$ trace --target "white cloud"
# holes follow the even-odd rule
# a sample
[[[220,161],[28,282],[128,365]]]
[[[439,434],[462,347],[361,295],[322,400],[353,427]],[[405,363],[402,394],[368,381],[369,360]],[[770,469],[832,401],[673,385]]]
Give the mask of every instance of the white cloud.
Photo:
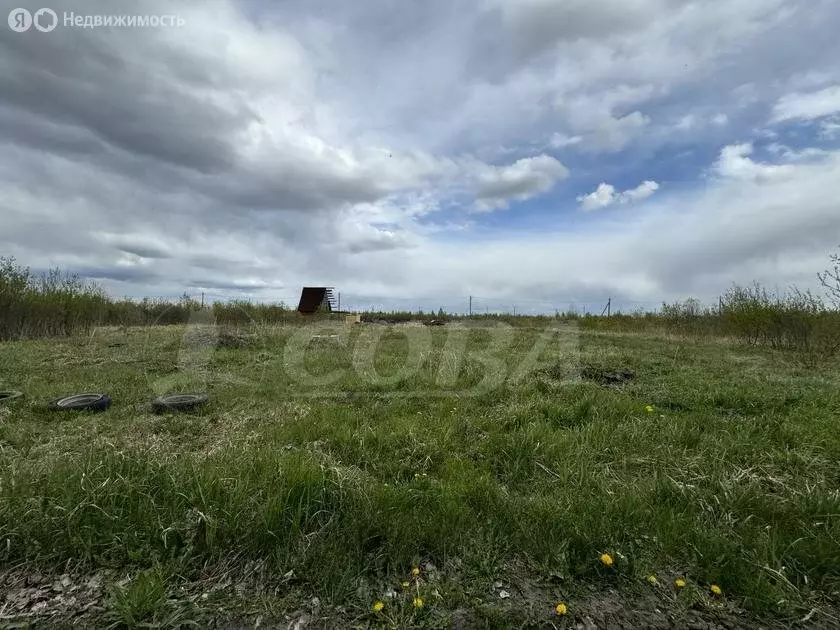
[[[592,134],[590,142],[586,143],[586,148],[595,151],[617,152],[623,149],[633,140],[638,137],[651,122],[650,118],[638,111],[636,111],[620,118],[607,118],[602,121]]]
[[[594,192],[582,196],[578,196],[577,199],[580,203],[581,207],[584,211],[590,211],[608,206],[614,203],[616,200],[615,187],[606,183],[601,183]]]
[[[394,256],[393,263],[400,265],[407,285],[422,295],[439,294],[445,289],[452,294],[465,294],[468,285],[476,295],[516,298],[522,296],[522,278],[528,278],[529,294],[540,298],[620,295],[634,299],[656,301],[695,294],[704,299],[714,299],[734,282],[747,283],[755,279],[771,286],[793,283],[816,289],[814,273],[824,267],[829,252],[836,249],[840,220],[835,203],[840,194],[840,151],[835,151],[816,161],[793,165],[790,177],[759,182],[752,179],[715,179],[707,187],[682,193],[665,201],[650,201],[644,213],[595,214],[586,231],[549,230],[524,236],[500,234],[488,242],[426,243],[401,263]],[[491,279],[486,277],[486,269],[494,269]],[[560,278],[554,270],[565,270]]]
[[[616,203],[623,204],[638,202],[650,197],[659,189],[660,185],[656,181],[646,180],[635,188],[626,190],[622,192],[616,192],[615,187],[606,183],[601,183],[594,192],[577,197],[582,211],[590,211],[602,208]]]
[[[696,116],[692,114],[687,114],[679,119],[675,125],[675,129],[683,131],[692,129],[698,125],[698,120]]]
[[[714,166],[715,173],[725,178],[756,181],[761,182],[780,180],[790,177],[793,173],[794,166],[787,164],[778,165],[756,162],[749,157],[753,152],[753,146],[750,142],[726,146],[722,149],[718,159]]]
[[[523,201],[550,190],[560,181],[568,176],[568,169],[555,158],[544,154],[535,157],[523,158],[510,165],[500,166],[476,165],[475,181],[477,202],[476,211],[488,211],[505,208],[514,200]]]
[[[819,117],[825,140],[835,131],[829,84],[838,82],[836,33],[840,16],[831,0],[815,0],[806,11],[790,0],[736,0],[707,3],[661,0],[487,0],[465,8],[456,3],[408,3],[393,12],[387,0],[352,3],[328,0],[316,15],[308,0],[247,4],[234,0],[210,0],[200,4],[149,0],[148,11],[184,15],[185,28],[125,31],[61,29],[44,38],[0,38],[0,188],[0,249],[31,265],[63,264],[101,276],[119,293],[179,294],[186,286],[217,286],[221,290],[263,287],[266,297],[277,287],[324,281],[352,292],[436,294],[473,285],[477,291],[524,295],[534,285],[540,292],[621,291],[655,296],[770,275],[784,283],[805,268],[838,226],[828,215],[831,200],[838,197],[836,158],[820,146],[781,150],[766,163],[734,140],[753,136],[738,124],[775,104],[778,116]],[[554,232],[565,210],[559,194],[548,196],[568,175],[584,177],[601,171],[604,181],[649,181],[623,192],[606,183],[580,201],[597,208],[650,198],[660,180],[678,170],[682,184],[664,204],[655,194],[637,213],[597,213]],[[545,203],[532,202],[524,224],[515,212],[488,220],[479,211],[497,210],[545,194]],[[714,165],[694,163],[714,143],[731,145]],[[99,12],[89,0],[76,0],[77,14]],[[792,238],[779,238],[771,221],[786,226]],[[721,259],[711,256],[721,240],[728,244]],[[708,166],[716,177],[692,182]],[[557,282],[556,268],[569,269],[569,278]],[[562,150],[563,163],[540,151]],[[682,115],[684,132],[672,133]],[[620,161],[607,154],[625,150]],[[614,250],[603,258],[603,242]]]
[[[650,180],[647,180],[635,188],[623,192],[620,196],[619,202],[633,202],[643,200],[653,195],[660,187],[658,183]]]
[[[556,148],[563,148],[580,144],[583,139],[581,135],[571,136],[560,133],[553,133],[549,142],[549,146]]]
[[[840,113],[840,85],[834,85],[815,92],[803,93],[795,93],[783,96],[774,106],[771,119],[772,122],[782,122],[792,120],[812,120],[835,114]]]
[[[830,139],[835,137],[840,136],[840,118],[834,120],[826,120],[821,123],[820,132],[822,136]]]

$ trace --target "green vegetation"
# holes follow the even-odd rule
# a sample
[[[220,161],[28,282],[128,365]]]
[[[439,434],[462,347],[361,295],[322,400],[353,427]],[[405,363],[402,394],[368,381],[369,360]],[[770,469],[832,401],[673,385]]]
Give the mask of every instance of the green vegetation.
[[[825,357],[805,368],[797,351],[714,338],[589,330],[585,319],[548,334],[537,325],[498,329],[488,320],[444,327],[320,324],[215,329],[207,324],[98,329],[85,336],[0,343],[0,388],[25,390],[28,399],[0,405],[0,564],[44,572],[113,570],[105,615],[114,623],[175,625],[226,609],[242,616],[308,610],[316,596],[320,615],[335,622],[446,627],[465,614],[477,626],[547,625],[559,600],[568,603],[570,621],[610,588],[679,616],[695,608],[717,615],[742,609],[786,623],[815,609],[817,621],[835,615],[840,584],[840,431],[840,369]],[[110,411],[94,415],[49,413],[36,404],[66,392],[105,390],[116,400]],[[213,403],[199,414],[152,415],[143,403],[168,388],[209,391]],[[589,379],[612,370],[632,370],[636,377],[616,386]],[[672,581],[683,574],[689,585],[677,593]],[[616,560],[610,568],[598,561],[603,552]],[[709,595],[710,584],[721,585],[723,597]],[[423,567],[419,579],[408,576],[415,566]],[[498,582],[513,595],[502,599]]]
[[[738,626],[754,616],[782,626],[801,616],[829,626],[840,616],[840,437],[836,419],[840,410],[840,314],[808,292],[732,286],[714,310],[692,300],[663,306],[658,313],[549,317],[445,316],[447,327],[426,327],[413,320],[434,315],[367,313],[365,325],[346,325],[336,316],[303,317],[282,306],[233,301],[204,308],[186,296],[177,303],[109,299],[99,288],[57,271],[38,277],[6,258],[0,262],[0,340],[0,385],[0,389],[24,390],[26,398],[0,401],[0,562],[10,575],[64,574],[58,585],[80,578],[104,585],[90,619],[117,627],[174,627],[228,614],[233,619],[315,614],[327,623],[417,627],[546,625],[565,609],[564,623],[595,614],[609,598],[623,597],[616,614],[631,626],[660,609],[685,622],[693,615],[738,615]],[[97,414],[48,412],[40,402],[76,391],[105,391],[116,401],[109,411]],[[153,415],[149,399],[169,391],[208,391],[213,402],[199,413]],[[820,276],[831,300],[833,271]],[[0,587],[12,580],[0,569]]]

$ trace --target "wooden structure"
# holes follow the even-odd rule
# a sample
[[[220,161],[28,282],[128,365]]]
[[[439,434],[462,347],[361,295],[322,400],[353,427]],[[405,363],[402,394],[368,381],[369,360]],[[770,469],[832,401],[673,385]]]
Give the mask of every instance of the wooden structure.
[[[332,287],[303,287],[297,311],[306,314],[310,314],[318,312],[330,312],[335,310],[335,299]]]

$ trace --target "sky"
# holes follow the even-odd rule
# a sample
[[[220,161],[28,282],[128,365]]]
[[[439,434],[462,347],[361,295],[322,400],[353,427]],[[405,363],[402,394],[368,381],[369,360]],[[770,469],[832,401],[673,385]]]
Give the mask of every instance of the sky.
[[[296,300],[302,285],[335,286],[349,307],[465,309],[470,294],[477,310],[517,308],[518,313],[574,306],[595,312],[610,299],[626,308],[694,297],[711,304],[735,282],[819,289],[816,277],[840,243],[840,0],[423,0],[341,0],[51,1],[59,22],[53,31],[0,29],[0,252],[37,271],[57,266],[97,282],[116,296],[173,296],[205,292],[210,299]],[[156,27],[75,27],[72,17],[98,16],[178,16]],[[18,0],[3,8],[37,10],[43,3]]]

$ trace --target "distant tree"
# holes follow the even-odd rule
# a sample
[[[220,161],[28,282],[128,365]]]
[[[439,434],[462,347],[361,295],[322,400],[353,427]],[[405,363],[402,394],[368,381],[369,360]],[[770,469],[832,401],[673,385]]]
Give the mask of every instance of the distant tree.
[[[818,273],[817,276],[826,292],[829,299],[836,308],[840,308],[840,255],[834,254],[829,258],[833,268],[828,269],[821,273]]]

